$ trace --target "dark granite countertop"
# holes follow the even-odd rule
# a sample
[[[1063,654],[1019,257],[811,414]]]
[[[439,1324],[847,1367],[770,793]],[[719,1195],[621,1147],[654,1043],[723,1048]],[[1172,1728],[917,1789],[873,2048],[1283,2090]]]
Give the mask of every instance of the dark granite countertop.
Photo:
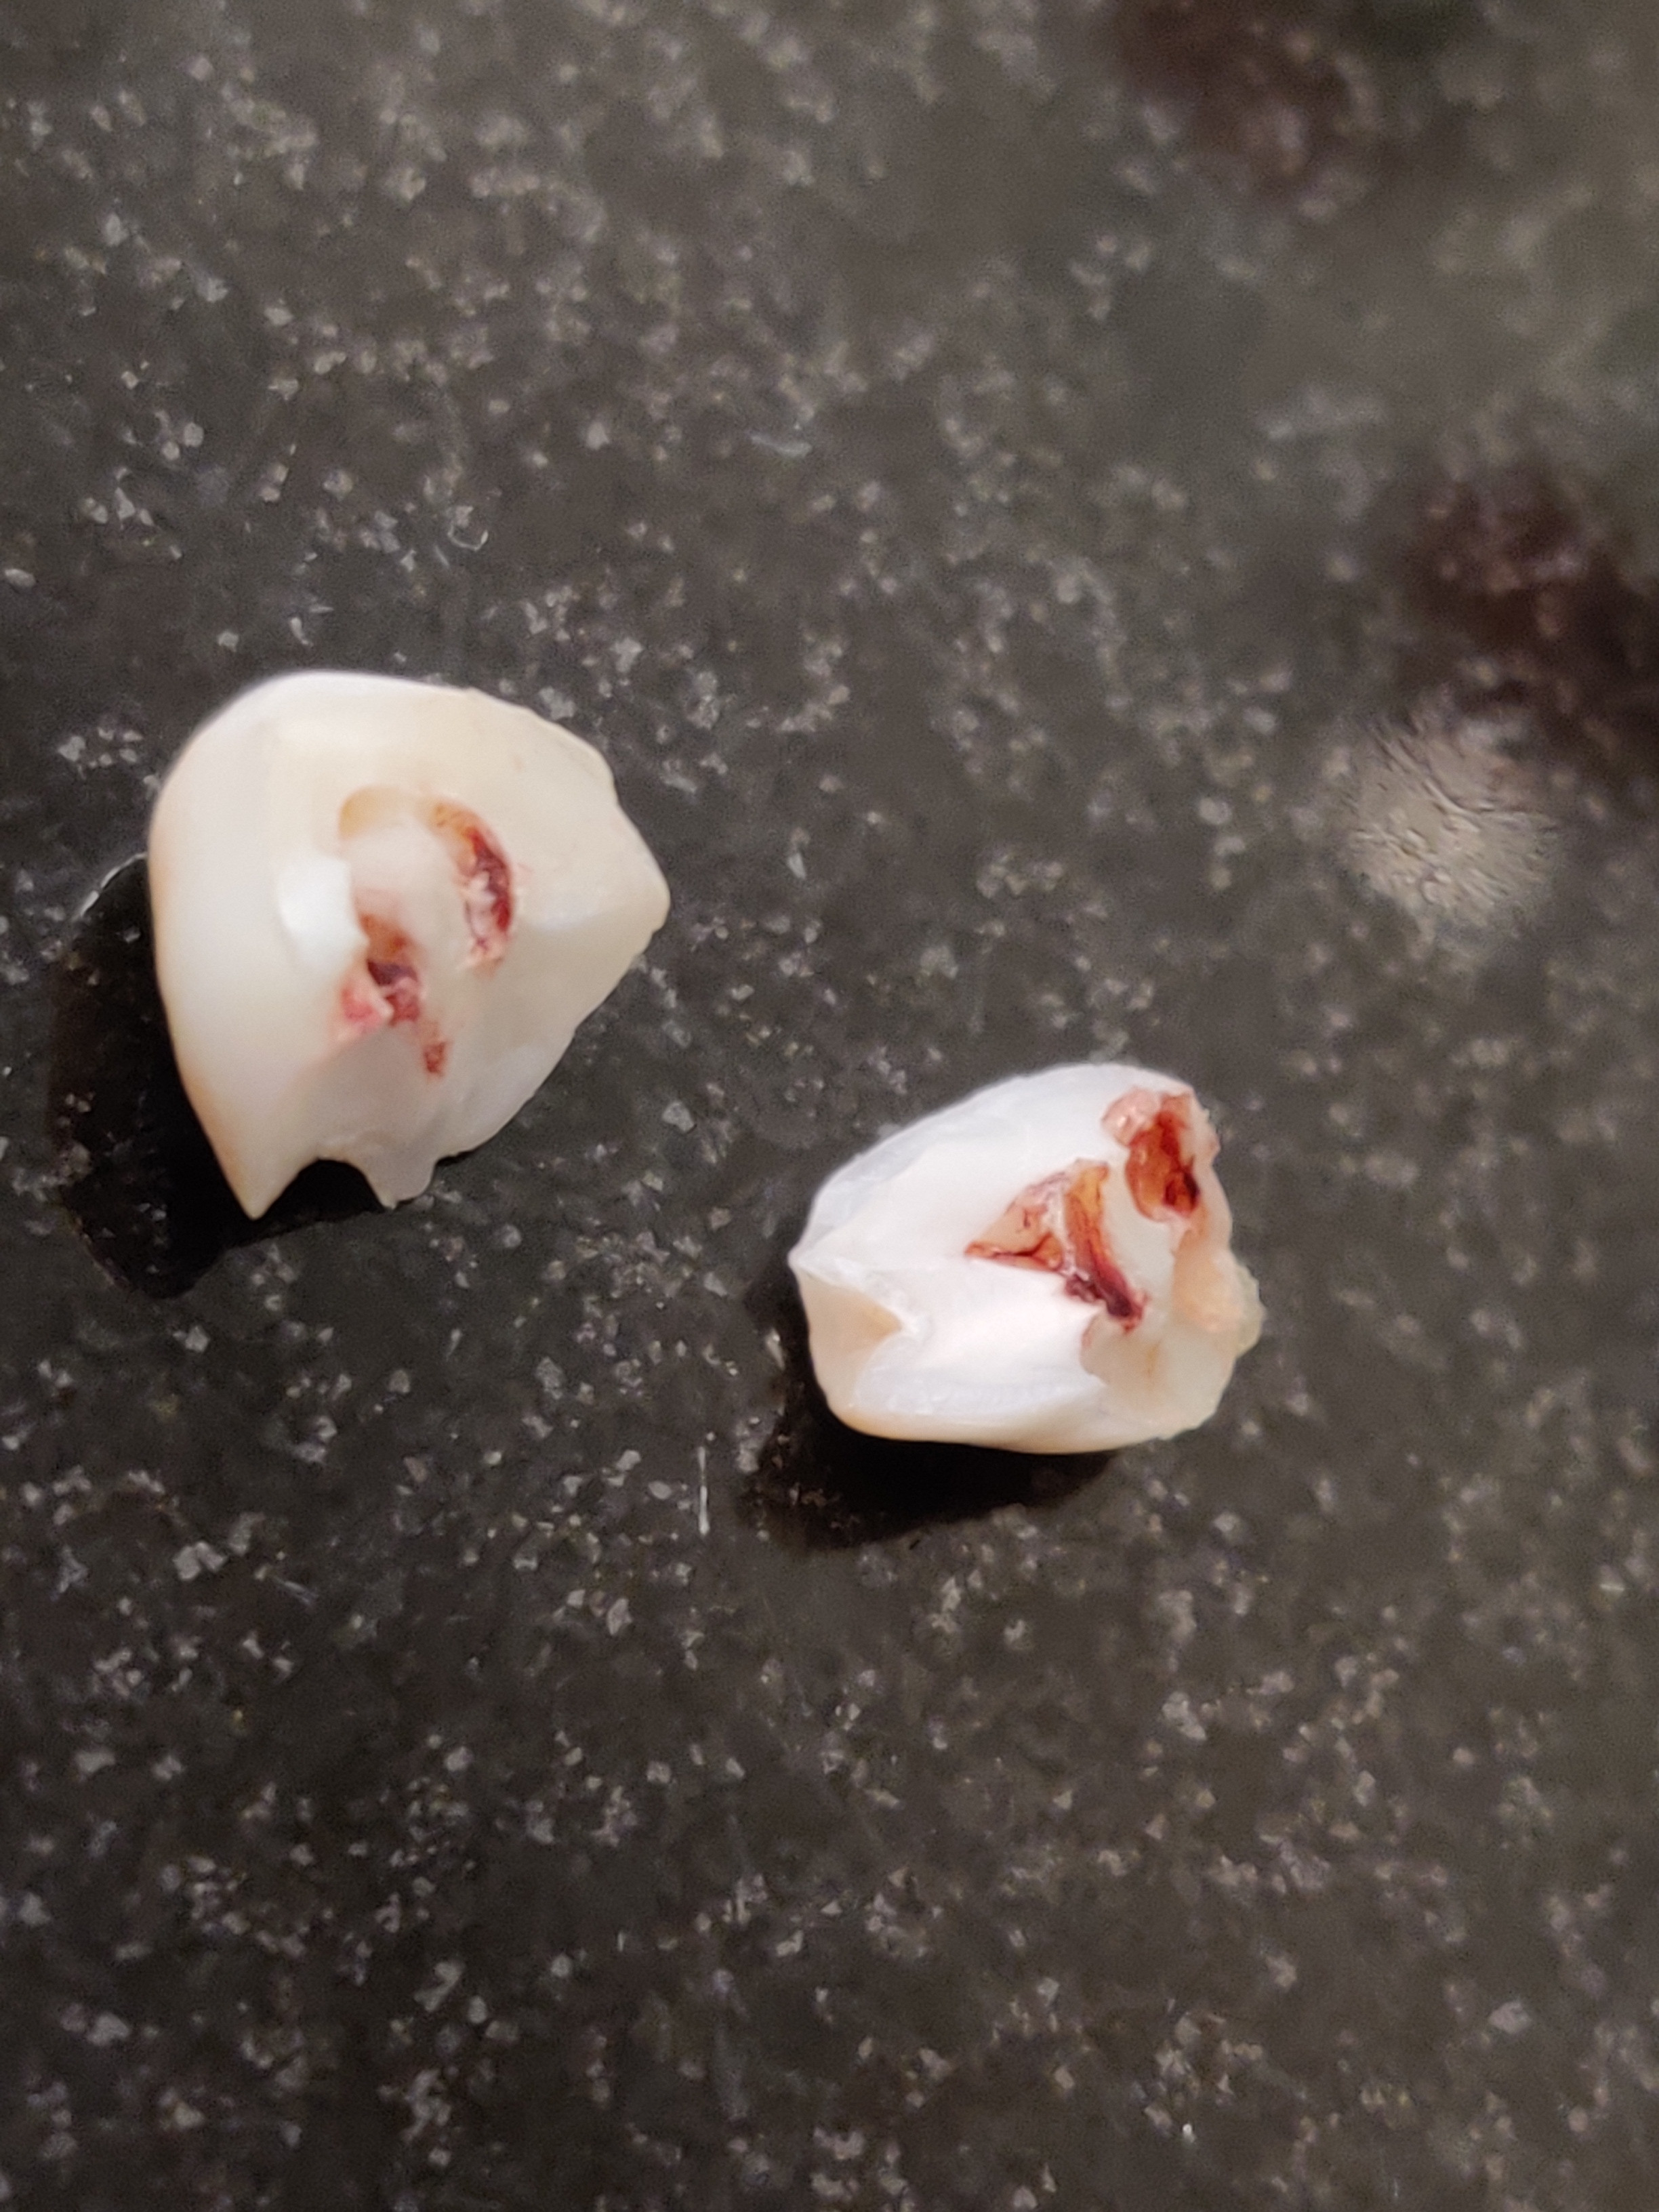
[[[1273,0],[1256,16],[1195,0],[0,0],[0,2204],[89,2212],[1623,2212],[1659,2199],[1659,1487],[1651,1429],[1659,1320],[1659,834],[1645,763],[1659,510],[1659,37],[1650,0]],[[202,714],[261,674],[330,664],[439,676],[541,705],[601,746],[676,890],[672,922],[521,1118],[412,1205],[204,1247],[176,1274],[94,1260],[92,1160],[62,1140],[95,1077],[97,1128],[141,1051],[86,993],[143,945],[88,900],[140,844],[156,775]],[[781,1258],[819,1175],[883,1127],[1011,1071],[1096,1054],[1174,1068],[1209,1100],[1270,1327],[1207,1430],[1099,1466],[856,1446],[812,1406]],[[1529,567],[1501,567],[1502,517],[1425,523],[1445,479],[1520,502]]]

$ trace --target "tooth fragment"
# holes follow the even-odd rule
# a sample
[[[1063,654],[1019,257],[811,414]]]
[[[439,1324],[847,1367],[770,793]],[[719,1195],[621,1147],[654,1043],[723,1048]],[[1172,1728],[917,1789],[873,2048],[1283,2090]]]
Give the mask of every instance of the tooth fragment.
[[[257,1218],[301,1168],[319,1157],[355,1164],[388,1206],[423,1190],[439,1158],[483,1144],[521,1108],[666,916],[668,890],[649,851],[617,804],[609,771],[593,748],[526,709],[471,693],[385,678],[317,672],[276,678],[236,699],[191,738],[165,781],[150,827],[149,864],[158,981],[184,1085],[240,1205]]]
[[[1127,1066],[1060,1066],[994,1085],[887,1139],[836,1171],[821,1188],[791,1261],[805,1304],[814,1368],[832,1410],[849,1425],[874,1434],[1047,1452],[1103,1449],[1182,1432],[1212,1414],[1237,1358],[1257,1340],[1262,1319],[1255,1283],[1230,1250],[1231,1212],[1214,1170],[1216,1136],[1188,1086]]]

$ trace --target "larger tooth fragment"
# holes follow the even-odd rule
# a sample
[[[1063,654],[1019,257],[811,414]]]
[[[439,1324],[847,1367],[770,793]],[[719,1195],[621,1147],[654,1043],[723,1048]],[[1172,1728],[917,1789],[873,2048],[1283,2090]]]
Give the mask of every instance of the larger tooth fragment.
[[[1214,1170],[1215,1134],[1189,1087],[1171,1079],[1121,1065],[1060,1066],[994,1085],[893,1135],[839,1170],[821,1188],[791,1261],[807,1313],[813,1364],[831,1409],[849,1425],[874,1434],[1048,1452],[1103,1449],[1182,1432],[1213,1413],[1237,1358],[1257,1340],[1262,1319],[1255,1283],[1230,1250],[1231,1215]]]
[[[202,726],[173,764],[155,810],[149,848],[158,980],[185,1087],[241,1206],[257,1218],[301,1168],[319,1157],[356,1164],[386,1205],[419,1194],[439,1158],[483,1143],[521,1108],[667,915],[668,890],[651,854],[617,804],[609,770],[592,747],[526,709],[470,692],[383,678],[319,672],[282,677],[245,694]]]

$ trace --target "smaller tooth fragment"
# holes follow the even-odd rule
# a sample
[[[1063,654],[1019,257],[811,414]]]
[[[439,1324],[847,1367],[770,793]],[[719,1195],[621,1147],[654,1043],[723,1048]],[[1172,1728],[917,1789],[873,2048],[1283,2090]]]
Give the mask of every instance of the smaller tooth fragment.
[[[833,1412],[850,1425],[874,1434],[1048,1452],[1102,1449],[1181,1432],[1212,1414],[1237,1359],[1260,1335],[1261,1309],[1253,1279],[1230,1251],[1231,1212],[1214,1171],[1215,1134],[1188,1085],[1134,1067],[1088,1065],[1060,1067],[996,1085],[894,1135],[842,1168],[821,1188],[791,1261],[806,1309],[814,1369]]]
[[[667,915],[668,890],[649,851],[617,804],[609,770],[593,748],[527,710],[470,692],[378,677],[316,672],[276,678],[239,697],[194,734],[167,776],[152,821],[149,854],[159,985],[183,1082],[229,1182],[248,1215],[260,1216],[301,1169],[319,1158],[355,1164],[388,1206],[423,1190],[439,1158],[483,1144],[522,1107]]]

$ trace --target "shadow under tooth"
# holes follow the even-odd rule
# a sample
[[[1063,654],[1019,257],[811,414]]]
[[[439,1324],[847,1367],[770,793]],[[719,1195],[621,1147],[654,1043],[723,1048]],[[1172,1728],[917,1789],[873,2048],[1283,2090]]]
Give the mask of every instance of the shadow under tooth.
[[[1030,1455],[963,1445],[884,1439],[850,1429],[831,1413],[812,1372],[805,1313],[786,1263],[780,1257],[754,1287],[744,1304],[758,1327],[775,1332],[783,1356],[781,1412],[739,1501],[750,1522],[789,1549],[803,1552],[845,1549],[920,1534],[930,1528],[978,1518],[1010,1506],[1034,1508],[1056,1504],[1096,1480],[1109,1462],[1107,1454]]]
[[[123,865],[106,882],[76,926],[55,975],[49,1106],[61,1200],[96,1258],[116,1281],[157,1298],[185,1292],[228,1250],[273,1235],[380,1210],[370,1188],[355,1168],[324,1161],[306,1168],[260,1220],[250,1220],[232,1193],[185,1093],[174,1060],[155,973],[154,938],[145,862],[139,857]]]

